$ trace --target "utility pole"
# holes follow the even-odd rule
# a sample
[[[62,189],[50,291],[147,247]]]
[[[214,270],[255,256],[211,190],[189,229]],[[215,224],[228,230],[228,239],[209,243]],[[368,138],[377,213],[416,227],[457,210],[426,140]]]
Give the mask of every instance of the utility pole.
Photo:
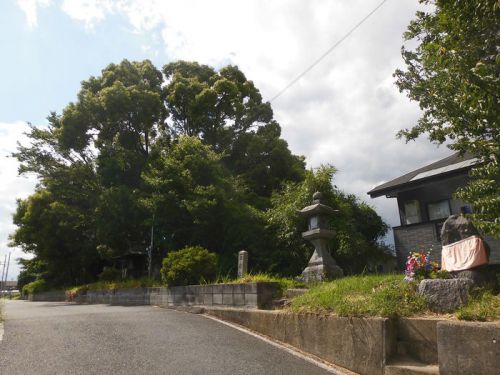
[[[9,268],[10,264],[10,260],[11,252],[9,252],[8,257],[7,266],[5,276],[4,288],[6,288],[8,275]]]
[[[0,294],[4,295],[3,294],[3,283],[5,272],[6,262],[7,256],[5,253],[4,260],[2,270],[2,274],[0,280]]]
[[[151,227],[151,238],[150,245],[148,249],[148,277],[151,278],[152,268],[152,255],[154,240],[154,214],[153,216],[153,223]]]

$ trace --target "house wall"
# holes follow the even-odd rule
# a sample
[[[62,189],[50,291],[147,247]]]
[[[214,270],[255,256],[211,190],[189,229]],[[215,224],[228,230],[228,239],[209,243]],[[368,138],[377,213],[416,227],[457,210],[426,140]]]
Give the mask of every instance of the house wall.
[[[468,176],[465,174],[460,174],[438,181],[430,181],[425,184],[398,193],[397,196],[398,206],[400,215],[401,225],[405,225],[404,203],[413,200],[417,200],[420,204],[421,222],[424,223],[429,221],[429,215],[427,209],[427,204],[449,199],[450,203],[451,214],[459,214],[462,206],[467,205],[466,203],[453,199],[454,192],[460,187],[465,185],[468,181]]]
[[[436,227],[435,223],[431,222],[429,223],[425,223],[406,226],[394,227],[393,229],[398,265],[399,269],[404,269],[405,267],[407,256],[413,251],[424,252],[431,250],[431,260],[436,261],[440,263],[441,253],[441,244],[438,240],[438,236],[436,232]]]
[[[442,219],[430,221],[427,209],[427,204],[449,199],[451,214],[459,214],[462,206],[467,205],[466,203],[453,199],[453,194],[459,187],[464,186],[468,181],[468,177],[466,173],[461,174],[452,176],[445,179],[430,181],[422,185],[404,191],[400,191],[397,195],[398,204],[402,226],[392,228],[393,229],[398,266],[401,270],[405,267],[406,259],[410,252],[416,251],[421,252],[426,252],[431,250],[431,260],[440,263],[441,259],[441,247],[440,231],[445,219]],[[420,204],[421,222],[417,224],[405,225],[404,203],[413,200],[417,200]],[[487,237],[485,240],[490,248],[490,264],[500,264],[500,239]]]
[[[404,269],[407,257],[413,251],[424,252],[431,250],[431,260],[441,264],[441,250],[442,248],[437,231],[437,227],[435,222],[426,222],[428,223],[417,224],[406,226],[402,226],[393,228],[398,265],[399,269]],[[485,237],[485,241],[488,245],[490,249],[490,264],[500,264],[500,238]]]

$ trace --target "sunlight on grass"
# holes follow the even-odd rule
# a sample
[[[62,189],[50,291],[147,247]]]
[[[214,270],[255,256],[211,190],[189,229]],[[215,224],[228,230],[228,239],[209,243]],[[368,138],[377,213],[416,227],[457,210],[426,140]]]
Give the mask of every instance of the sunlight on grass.
[[[491,289],[479,288],[471,292],[469,302],[464,306],[458,309],[457,314],[457,318],[461,320],[482,321],[494,320],[500,318],[500,295],[494,293]]]
[[[416,284],[405,282],[399,273],[388,275],[352,276],[312,286],[308,293],[293,299],[290,309],[294,311],[309,311],[334,313],[340,316],[381,316],[385,317],[410,316],[427,310],[426,301],[416,293]]]
[[[283,295],[288,289],[299,288],[305,288],[306,286],[304,283],[291,278],[287,278],[283,277],[275,276],[263,273],[259,273],[253,274],[250,273],[240,278],[218,277],[215,282],[217,284],[225,284],[234,283],[238,284],[245,283],[270,282],[274,282],[279,284],[280,291]]]

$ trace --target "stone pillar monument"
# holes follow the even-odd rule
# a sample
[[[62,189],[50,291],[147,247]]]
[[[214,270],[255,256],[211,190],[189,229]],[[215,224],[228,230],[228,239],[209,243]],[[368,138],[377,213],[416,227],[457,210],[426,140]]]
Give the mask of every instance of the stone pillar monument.
[[[313,200],[312,205],[306,207],[299,211],[303,217],[308,218],[308,230],[302,233],[302,237],[312,243],[315,248],[314,252],[307,266],[302,273],[303,280],[308,283],[321,281],[343,277],[343,271],[336,263],[330,254],[329,247],[329,240],[334,237],[335,232],[328,228],[328,217],[333,215],[338,211],[326,205],[321,204],[322,195],[319,191],[313,194]]]
[[[245,276],[248,272],[248,252],[243,250],[239,252],[238,261],[238,277],[240,278]]]

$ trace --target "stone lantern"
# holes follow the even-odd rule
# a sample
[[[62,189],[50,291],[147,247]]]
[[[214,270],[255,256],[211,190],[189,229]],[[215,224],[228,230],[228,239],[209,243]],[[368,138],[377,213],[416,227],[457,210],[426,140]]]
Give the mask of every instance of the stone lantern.
[[[302,216],[308,218],[308,230],[302,233],[302,237],[312,243],[315,248],[314,252],[307,266],[301,274],[305,282],[314,282],[343,277],[343,271],[336,263],[330,254],[329,247],[329,240],[333,238],[336,233],[328,227],[329,217],[334,215],[338,211],[326,205],[319,203],[323,195],[319,192],[313,193],[313,200],[312,205],[306,207],[299,211]]]

